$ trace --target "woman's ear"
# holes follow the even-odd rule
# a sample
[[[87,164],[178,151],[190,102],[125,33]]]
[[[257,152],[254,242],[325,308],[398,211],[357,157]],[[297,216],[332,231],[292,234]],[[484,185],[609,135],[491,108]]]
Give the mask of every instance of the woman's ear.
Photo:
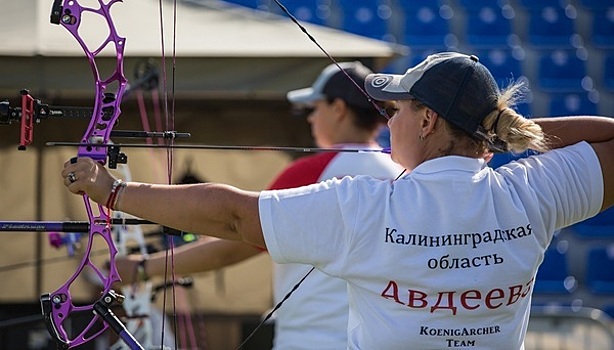
[[[332,104],[332,109],[335,115],[335,117],[342,117],[346,115],[347,109],[348,107],[346,103],[343,99],[339,98],[336,98],[332,101],[331,106]]]
[[[423,116],[421,127],[422,127],[422,135],[426,136],[434,132],[436,124],[437,124],[438,116],[439,118],[438,113],[431,109],[427,107],[422,111],[424,111]]]

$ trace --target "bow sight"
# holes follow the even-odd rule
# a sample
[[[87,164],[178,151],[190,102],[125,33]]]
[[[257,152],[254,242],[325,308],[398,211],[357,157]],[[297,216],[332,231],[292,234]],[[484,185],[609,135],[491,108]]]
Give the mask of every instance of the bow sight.
[[[93,115],[93,108],[89,107],[65,106],[52,106],[44,103],[39,99],[35,98],[30,95],[28,90],[24,89],[20,91],[21,99],[21,105],[18,107],[12,107],[7,99],[0,102],[0,125],[10,125],[14,123],[20,123],[21,127],[20,138],[18,149],[23,150],[33,142],[34,130],[34,125],[39,123],[43,120],[50,118],[62,118],[91,119]],[[172,131],[156,132],[121,130],[115,130],[110,133],[110,137],[127,138],[158,138],[165,139],[188,138],[191,134]],[[126,164],[128,159],[126,154],[122,153],[120,146],[109,145],[99,140],[89,140],[92,145],[101,144],[107,148],[108,167],[112,169],[116,168],[118,164]],[[107,120],[112,116],[114,112],[111,107],[104,107],[102,110],[102,120]],[[105,93],[104,102],[109,103],[113,102],[115,98],[114,94],[110,93]]]
[[[28,90],[24,89],[20,91],[21,99],[21,103],[20,107],[11,107],[8,100],[0,101],[0,124],[10,125],[14,122],[19,122],[21,126],[20,141],[18,149],[23,150],[32,143],[33,139],[34,124],[50,117],[63,118],[85,118],[89,119],[92,117],[93,109],[89,107],[50,106],[41,102],[41,100],[31,96]]]

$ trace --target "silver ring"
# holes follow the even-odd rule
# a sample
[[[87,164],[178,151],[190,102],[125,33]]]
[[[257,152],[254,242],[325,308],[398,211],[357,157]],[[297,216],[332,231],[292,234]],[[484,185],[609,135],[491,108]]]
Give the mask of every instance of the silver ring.
[[[67,176],[67,180],[68,179],[70,183],[73,183],[77,181],[76,176],[74,172],[70,172]]]

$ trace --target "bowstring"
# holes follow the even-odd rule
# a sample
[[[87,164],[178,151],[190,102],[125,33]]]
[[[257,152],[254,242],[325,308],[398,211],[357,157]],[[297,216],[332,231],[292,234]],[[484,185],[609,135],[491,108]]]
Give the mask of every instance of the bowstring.
[[[293,287],[284,297],[281,301],[276,304],[272,310],[267,313],[267,314],[254,329],[245,339],[238,347],[237,350],[241,350],[245,344],[249,343],[248,342],[256,333],[273,315],[282,305],[286,301],[290,298],[290,297],[299,287],[303,282],[315,269],[315,267],[311,267],[311,268]]]
[[[166,120],[165,125],[167,131],[175,131],[175,125],[174,127],[175,118],[176,98],[175,94],[176,70],[176,46],[177,24],[177,0],[173,0],[173,7],[172,58],[171,91],[171,113],[166,115]],[[179,332],[177,310],[177,295],[176,284],[172,283],[173,318],[175,333]],[[166,152],[167,154],[168,174],[168,184],[172,184],[173,158],[174,152],[174,148],[168,148]],[[171,261],[172,281],[176,280],[175,270],[174,247],[174,240],[173,236],[169,236],[170,245],[169,245]],[[167,139],[167,144],[172,146],[174,143],[174,133],[170,133],[171,137]],[[175,335],[175,343],[178,344],[181,337]],[[185,324],[185,320],[182,320],[182,324]],[[184,346],[187,344],[182,344],[180,345]]]
[[[175,124],[176,96],[175,97],[176,69],[176,63],[177,13],[177,0],[173,0],[173,16],[171,77],[170,98],[169,98],[168,75],[166,69],[166,53],[164,39],[164,29],[162,5],[162,0],[159,1],[160,17],[162,56],[162,62],[163,68],[162,73],[163,79],[165,129],[167,133],[162,143],[169,147],[166,148],[167,163],[167,183],[170,185],[173,181],[172,175],[174,164]],[[169,257],[170,250],[171,279],[173,283],[171,283],[172,302],[173,324],[174,330],[176,334],[175,338],[175,348],[177,349],[181,346],[185,346],[195,348],[197,345],[190,313],[185,314],[186,310],[181,311],[182,314],[178,317],[177,308],[177,287],[175,282],[176,278],[174,254],[174,247],[175,243],[172,236],[167,236],[168,249],[166,250],[165,276],[165,284],[167,284]],[[166,309],[166,288],[164,294],[163,308]],[[156,118],[157,125],[162,124],[161,119],[158,115]],[[179,322],[184,330],[180,333]],[[164,337],[164,328],[162,332]]]
[[[176,47],[177,6],[177,1],[173,0],[173,27],[172,50],[171,89],[170,93],[171,104],[169,112],[169,95],[168,78],[166,60],[166,50],[164,30],[164,20],[163,1],[159,0],[159,19],[161,42],[162,75],[163,91],[164,96],[163,101],[165,122],[166,130],[174,130],[175,96]],[[168,244],[168,248],[165,255],[165,262],[164,281],[166,285],[168,281],[169,256],[170,254],[171,274],[171,280],[175,282],[174,249],[174,241],[171,236],[166,237]],[[172,184],[173,154],[173,149],[168,147],[166,151],[167,165],[167,180],[168,184]],[[171,283],[173,324],[174,330],[177,330],[177,322],[175,290],[175,283]],[[163,292],[163,314],[167,313],[166,312],[167,292],[166,287]],[[162,321],[161,344],[164,344],[165,322]],[[166,139],[164,141],[173,145],[174,138]],[[178,337],[175,337],[175,349],[178,349]]]
[[[379,114],[387,120],[391,118],[390,117],[384,108],[378,105],[372,97],[368,95],[364,88],[359,85],[340,65],[317,41],[298,20],[279,0],[273,0],[281,10],[285,13],[314,44],[332,61],[335,65],[352,83],[361,93],[373,107],[377,110]]]

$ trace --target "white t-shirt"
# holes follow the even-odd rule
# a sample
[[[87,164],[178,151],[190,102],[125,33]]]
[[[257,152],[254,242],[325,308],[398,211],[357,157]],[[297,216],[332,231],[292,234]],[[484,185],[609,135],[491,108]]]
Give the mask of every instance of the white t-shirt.
[[[275,326],[274,349],[285,350],[336,350],[345,348],[347,341],[347,329],[349,308],[346,282],[338,278],[333,278],[315,269],[302,283],[275,313]],[[393,179],[400,175],[403,169],[391,160],[389,155],[374,153],[363,154],[343,152],[328,152],[300,158],[289,166],[276,178],[271,187],[276,188],[290,188],[311,184],[333,178],[341,178],[348,175],[362,174],[384,179]],[[312,267],[311,265],[290,263],[284,264],[274,264],[274,295],[275,303],[280,302],[308,272]],[[336,148],[368,149],[370,145],[360,144],[336,145]],[[333,231],[319,233],[323,238],[337,233]]]
[[[424,162],[399,181],[383,181],[366,177],[344,178],[297,189],[262,192],[260,199],[260,217],[268,250],[274,260],[280,263],[293,262],[312,264],[325,273],[348,281],[350,307],[348,349],[440,349],[444,348],[497,349],[522,349],[529,317],[532,286],[537,269],[554,231],[597,214],[604,198],[601,168],[592,147],[585,142],[513,162],[496,170],[486,167],[483,160],[454,156],[442,157]],[[321,232],[336,232],[325,237]]]

